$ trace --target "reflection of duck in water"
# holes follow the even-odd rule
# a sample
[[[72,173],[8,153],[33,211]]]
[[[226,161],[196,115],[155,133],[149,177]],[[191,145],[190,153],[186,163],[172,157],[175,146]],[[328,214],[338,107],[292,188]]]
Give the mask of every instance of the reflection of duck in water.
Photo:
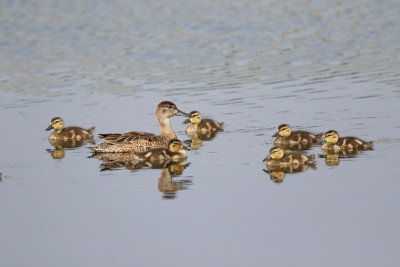
[[[99,137],[105,140],[105,142],[91,148],[95,153],[102,152],[110,152],[114,153],[127,152],[140,152],[159,147],[167,147],[168,143],[171,139],[176,139],[176,135],[170,123],[170,117],[177,115],[180,116],[187,116],[189,115],[179,110],[175,104],[169,101],[162,101],[156,106],[155,115],[157,120],[161,128],[161,134],[157,135],[152,133],[144,132],[139,132],[133,131],[120,134],[119,133],[113,134],[100,134]]]
[[[144,152],[128,153],[98,153],[91,156],[99,159],[105,162],[101,166],[102,170],[106,170],[124,167],[131,170],[138,169],[145,167],[158,168],[164,168],[167,164],[174,163],[186,163],[186,152],[187,148],[183,146],[182,142],[176,139],[171,139],[168,144],[168,148],[157,148],[149,150]]]
[[[362,150],[372,150],[373,141],[367,142],[355,137],[345,137],[339,138],[338,134],[335,130],[331,130],[326,132],[324,136],[326,142],[322,146],[322,150],[326,153],[336,153],[340,152],[345,154],[355,152]]]
[[[2,182],[2,173],[0,173],[0,182]]]
[[[50,125],[46,128],[46,132],[47,131],[54,129],[53,133],[49,136],[49,140],[76,141],[78,141],[90,139],[93,137],[93,133],[95,129],[95,126],[92,127],[88,129],[85,129],[78,127],[73,126],[64,128],[64,124],[63,120],[59,117],[54,117],[51,121]]]
[[[315,134],[305,131],[291,131],[290,125],[284,124],[278,125],[277,132],[272,136],[275,137],[274,144],[277,146],[286,146],[303,149],[310,147],[313,143],[317,143],[323,135],[323,133]]]
[[[193,111],[189,113],[189,118],[182,122],[185,124],[191,122],[190,126],[187,126],[185,131],[187,136],[188,136],[192,139],[191,144],[192,147],[198,147],[202,146],[202,140],[210,140],[215,137],[217,132],[224,131],[223,127],[224,123],[222,122],[217,122],[211,119],[207,118],[202,118],[201,113],[197,111]]]
[[[169,164],[168,167],[162,169],[161,175],[158,181],[158,187],[159,191],[164,193],[163,198],[167,199],[171,199],[176,197],[176,193],[177,191],[186,189],[188,184],[189,185],[192,183],[191,180],[185,180],[187,179],[177,181],[173,181],[173,176],[180,175],[181,175],[184,169],[187,165],[188,164],[184,164],[177,163],[173,164]]]

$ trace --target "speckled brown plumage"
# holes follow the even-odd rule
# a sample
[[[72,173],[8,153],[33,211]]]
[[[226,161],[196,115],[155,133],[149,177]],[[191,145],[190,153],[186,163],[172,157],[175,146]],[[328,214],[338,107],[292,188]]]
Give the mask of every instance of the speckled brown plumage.
[[[64,123],[62,119],[60,117],[56,117],[51,120],[51,121],[50,125],[46,128],[47,131],[53,129],[54,129],[53,133],[49,136],[49,140],[75,141],[78,141],[90,139],[93,137],[94,129],[95,131],[95,126],[92,127],[88,129],[86,129],[79,127],[72,126],[68,127],[64,127]]]
[[[152,133],[132,131],[120,134],[119,133],[105,134],[100,134],[99,137],[105,140],[105,142],[91,148],[95,153],[116,153],[139,152],[145,151],[154,148],[163,147],[167,147],[169,140],[176,138],[176,134],[172,128],[169,117],[177,115],[180,116],[189,116],[189,115],[179,110],[174,103],[167,101],[162,101],[156,106],[155,115],[161,129],[161,134],[157,135]]]

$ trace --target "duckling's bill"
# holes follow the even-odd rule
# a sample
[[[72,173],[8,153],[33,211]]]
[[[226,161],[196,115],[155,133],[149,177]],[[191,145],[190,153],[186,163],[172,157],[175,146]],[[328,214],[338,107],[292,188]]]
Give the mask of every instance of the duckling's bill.
[[[278,137],[279,136],[279,132],[278,131],[276,132],[271,136],[274,137]]]
[[[45,130],[46,131],[48,131],[55,128],[53,126],[51,123]]]
[[[265,162],[271,159],[271,156],[268,154],[266,158],[264,158],[262,162]]]

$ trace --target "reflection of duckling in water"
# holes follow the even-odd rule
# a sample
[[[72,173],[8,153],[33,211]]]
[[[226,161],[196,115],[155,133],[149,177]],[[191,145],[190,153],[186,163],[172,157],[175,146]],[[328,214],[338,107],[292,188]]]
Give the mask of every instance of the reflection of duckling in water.
[[[327,150],[323,150],[324,154],[323,155],[319,155],[320,158],[324,158],[325,160],[326,165],[331,166],[335,166],[339,165],[340,161],[340,158],[353,158],[357,156],[360,152],[361,151],[351,151],[351,152],[343,150],[341,151],[335,152]]]
[[[315,154],[308,156],[301,154],[293,153],[285,154],[283,150],[282,149],[277,147],[272,147],[274,148],[271,148],[268,155],[263,161],[267,161],[266,165],[267,165],[268,169],[273,168],[294,168],[296,169],[300,167],[305,166],[314,162],[316,156]]]
[[[278,145],[288,146],[295,145],[306,145],[310,146],[311,144],[316,143],[320,140],[323,135],[323,133],[315,134],[305,131],[291,131],[291,129],[289,125],[285,124],[282,124],[278,126],[277,131],[272,137],[276,137],[273,144]]]
[[[64,124],[63,120],[59,117],[54,117],[51,121],[50,125],[44,130],[48,131],[54,129],[53,133],[49,136],[49,140],[64,140],[62,141],[75,140],[75,141],[86,140],[92,138],[95,128],[94,126],[88,129],[84,129],[79,127],[65,127],[64,129]]]
[[[322,150],[325,152],[335,153],[342,152],[346,153],[347,152],[355,152],[361,150],[372,150],[373,143],[372,141],[368,142],[367,142],[355,137],[345,137],[339,138],[339,137],[338,133],[334,130],[330,130],[325,133],[324,137],[326,142],[322,146]]]
[[[187,156],[186,150],[188,150],[179,139],[171,139],[168,144],[168,148],[157,148],[153,149],[143,152],[139,152],[135,153],[135,160],[139,162],[144,162],[151,167],[154,164],[165,164],[171,162],[178,162],[186,160]]]
[[[2,180],[2,173],[0,173],[0,183]]]
[[[71,149],[80,147],[84,145],[89,142],[93,144],[95,142],[91,139],[85,139],[77,141],[78,140],[67,140],[67,141],[56,139],[49,139],[49,143],[56,148],[54,150],[50,149],[46,149],[47,152],[51,153],[53,159],[60,159],[64,158],[65,154],[64,148],[65,149]]]
[[[192,182],[189,180],[183,179],[185,180],[173,181],[172,179],[174,174],[175,175],[181,175],[184,169],[187,165],[187,164],[181,165],[183,164],[178,163],[176,164],[169,164],[169,166],[162,169],[161,175],[158,181],[158,187],[159,191],[164,193],[163,198],[167,199],[171,199],[176,197],[176,193],[178,190],[182,190],[186,189],[186,185],[190,185]]]
[[[296,164],[287,166],[283,166],[277,165],[268,166],[268,170],[264,169],[262,170],[265,172],[269,175],[271,180],[277,183],[282,183],[286,173],[296,173],[305,171],[309,166],[313,169],[317,169],[314,162],[309,162],[306,164]],[[299,155],[297,154],[292,154],[295,155]]]

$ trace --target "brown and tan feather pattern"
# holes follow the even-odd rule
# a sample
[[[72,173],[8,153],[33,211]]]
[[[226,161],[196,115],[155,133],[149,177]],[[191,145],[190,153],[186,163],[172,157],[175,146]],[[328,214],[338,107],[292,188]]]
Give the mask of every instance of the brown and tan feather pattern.
[[[54,129],[53,133],[49,136],[50,141],[51,140],[74,141],[78,141],[90,139],[93,137],[94,129],[95,131],[95,126],[92,127],[88,129],[86,129],[79,127],[72,126],[68,127],[64,127],[64,123],[61,117],[56,117],[51,120],[49,127],[45,130],[49,130]]]
[[[343,137],[339,138],[339,134],[334,130],[331,130],[325,133],[325,139],[326,143],[321,146],[323,150],[328,152],[332,152],[337,153],[335,152],[345,151],[349,152],[363,150],[372,150],[373,148],[373,141],[364,141],[359,138],[355,137]]]
[[[273,141],[275,145],[298,145],[296,144],[310,145],[314,143],[316,143],[322,139],[323,133],[314,134],[307,131],[300,131],[302,130],[295,131],[291,131],[291,129],[289,125],[285,124],[278,125],[277,132],[272,136],[277,138]]]
[[[170,117],[175,115],[188,117],[188,115],[177,108],[175,104],[169,101],[162,101],[156,106],[155,115],[161,129],[161,134],[157,135],[152,133],[132,131],[120,134],[116,133],[108,134],[100,134],[99,137],[105,140],[105,142],[91,148],[94,152],[116,153],[137,152],[145,151],[154,148],[163,147],[167,147],[169,140],[176,138],[176,134],[172,128],[170,121]]]

